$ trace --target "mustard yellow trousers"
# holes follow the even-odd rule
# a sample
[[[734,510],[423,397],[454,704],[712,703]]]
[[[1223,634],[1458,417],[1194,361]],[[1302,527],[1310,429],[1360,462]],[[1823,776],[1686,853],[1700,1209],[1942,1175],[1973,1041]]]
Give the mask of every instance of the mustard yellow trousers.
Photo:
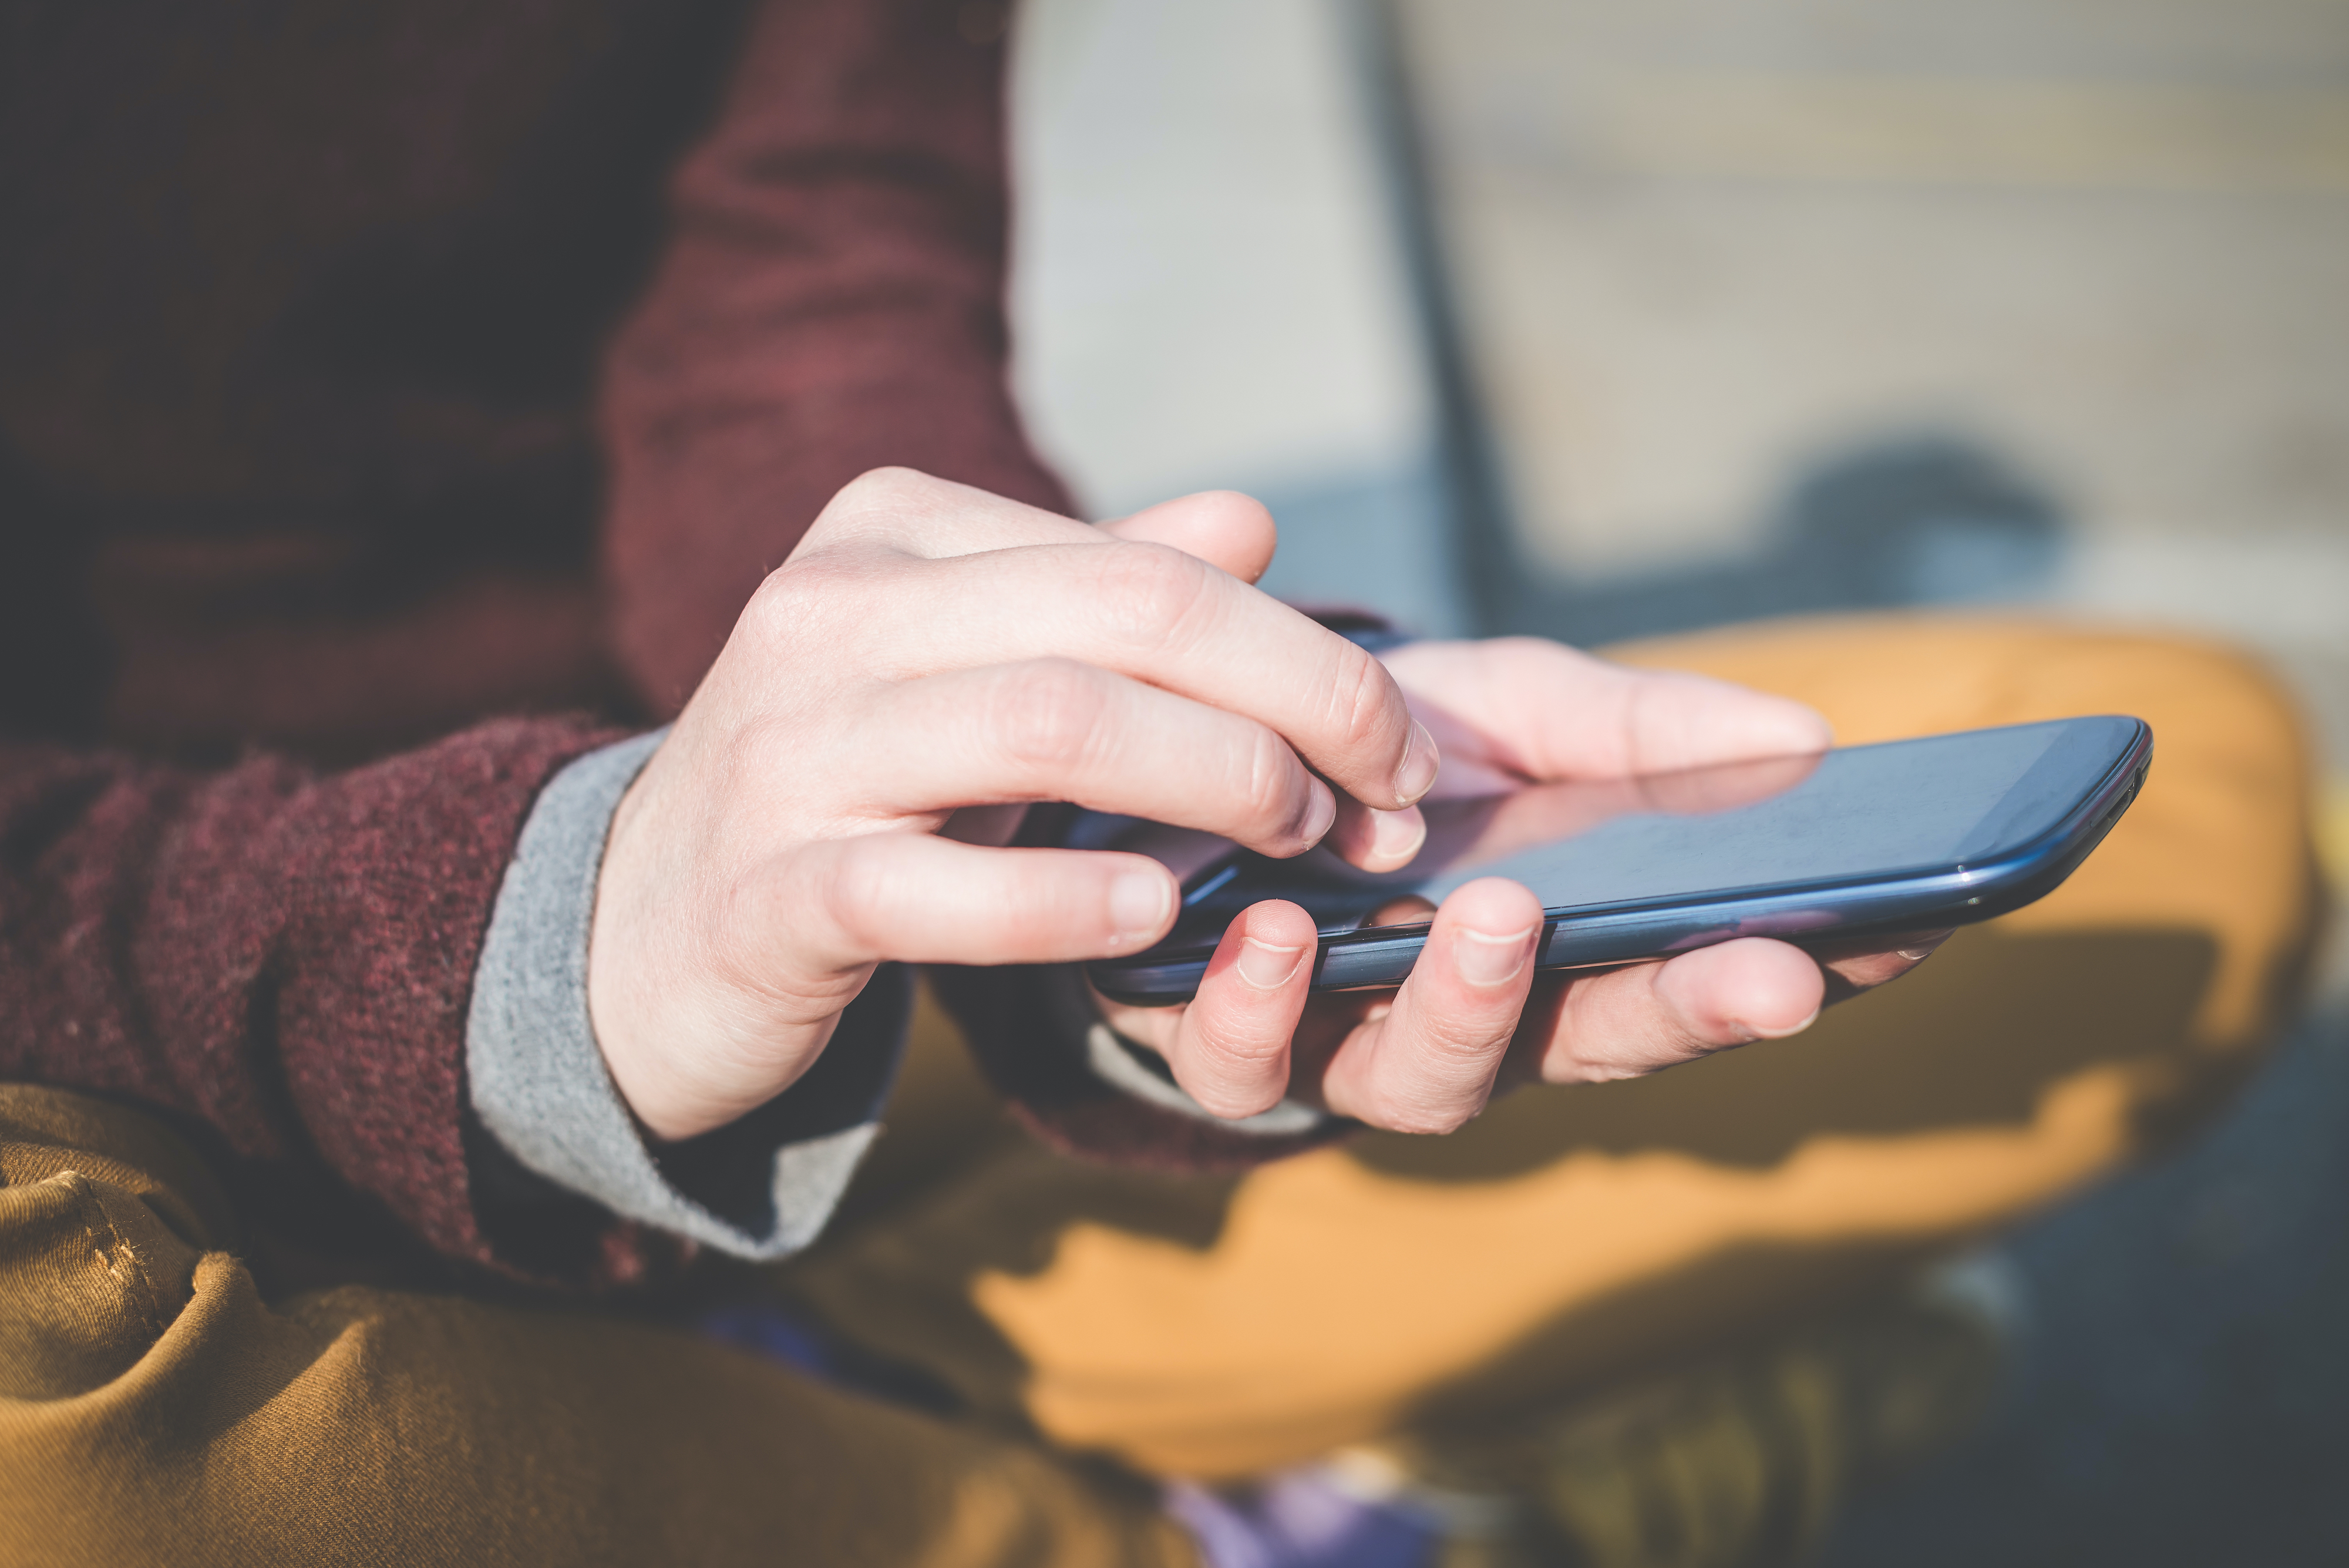
[[[2291,704],[2256,666],[2209,646],[2022,621],[1893,618],[1790,623],[1614,649],[1626,661],[1699,670],[1816,704],[1847,743],[2088,712],[2136,712],[2156,731],[2153,774],[2136,808],[2066,886],[2033,908],[1961,933],[1910,978],[1832,1010],[1812,1031],[1632,1083],[1523,1091],[1444,1139],[1374,1136],[1235,1178],[1175,1179],[1071,1166],[1010,1132],[929,1008],[880,1148],[831,1236],[773,1277],[771,1289],[840,1340],[947,1384],[970,1413],[949,1422],[885,1406],[691,1336],[608,1317],[350,1286],[264,1302],[232,1249],[236,1220],[193,1155],[139,1114],[50,1089],[0,1088],[0,1563],[1187,1564],[1193,1553],[1137,1477],[1240,1478],[1371,1440],[1568,1407],[1780,1324],[1800,1324],[2082,1187],[2209,1114],[2292,1002],[2322,904],[2309,848],[2309,760]]]

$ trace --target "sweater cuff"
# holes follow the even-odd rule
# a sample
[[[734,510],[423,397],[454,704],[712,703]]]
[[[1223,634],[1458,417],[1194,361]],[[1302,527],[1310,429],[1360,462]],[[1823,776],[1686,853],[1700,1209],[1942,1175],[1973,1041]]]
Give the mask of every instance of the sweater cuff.
[[[816,1066],[772,1103],[720,1130],[657,1149],[647,1142],[611,1078],[594,1034],[587,1004],[587,959],[599,869],[613,813],[667,732],[655,732],[582,756],[551,780],[531,812],[502,881],[474,979],[466,1044],[471,1103],[482,1127],[515,1161],[542,1179],[620,1215],[750,1260],[778,1259],[806,1247],[823,1227],[876,1131],[879,1107],[894,1077],[911,999],[904,975],[884,968],[845,1013]]]

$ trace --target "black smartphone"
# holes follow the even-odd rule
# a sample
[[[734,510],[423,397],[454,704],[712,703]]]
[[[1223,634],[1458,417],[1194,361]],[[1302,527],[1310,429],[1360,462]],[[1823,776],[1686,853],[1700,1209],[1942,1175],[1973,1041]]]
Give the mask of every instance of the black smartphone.
[[[2010,911],[2053,891],[2090,852],[2135,799],[2151,759],[2151,729],[2133,716],[2095,716],[1949,734],[1607,782],[1529,786],[1506,794],[1424,804],[1429,839],[1413,863],[1393,873],[1363,874],[1321,848],[1288,861],[1235,850],[1198,835],[1164,836],[1185,892],[1172,934],[1148,951],[1088,965],[1091,981],[1109,998],[1141,1005],[1178,1003],[1193,995],[1224,929],[1239,911],[1266,898],[1291,899],[1314,916],[1320,934],[1313,987],[1340,990],[1400,985],[1424,941],[1433,908],[1453,888],[1482,876],[1509,877],[1532,889],[1547,911],[1537,961],[1545,969],[1596,967],[1659,957],[1753,934],[1810,944],[1956,926]],[[1145,836],[1129,846],[1159,853]]]

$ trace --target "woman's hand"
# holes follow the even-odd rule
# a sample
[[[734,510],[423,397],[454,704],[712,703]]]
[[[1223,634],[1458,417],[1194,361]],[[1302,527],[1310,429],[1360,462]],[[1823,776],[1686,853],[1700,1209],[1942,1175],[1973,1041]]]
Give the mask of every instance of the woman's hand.
[[[1267,1109],[1287,1092],[1383,1127],[1448,1131],[1480,1111],[1499,1081],[1578,1082],[1636,1076],[1749,1041],[1789,1035],[1806,1028],[1826,1001],[1894,978],[1924,958],[1940,932],[1816,960],[1785,942],[1746,938],[1659,961],[1594,972],[1537,974],[1530,968],[1542,908],[1525,887],[1495,877],[1463,885],[1442,904],[1411,978],[1398,992],[1308,995],[1316,928],[1299,905],[1271,900],[1246,909],[1226,931],[1194,1001],[1179,1008],[1137,1008],[1098,1000],[1112,1028],[1164,1054],[1179,1083],[1211,1111],[1235,1117]],[[1446,758],[1435,794],[1484,795],[1536,783],[1611,780],[1734,761],[1817,753],[1831,741],[1825,721],[1802,705],[1698,677],[1619,668],[1547,640],[1514,638],[1478,642],[1424,642],[1396,649],[1385,660]],[[1417,837],[1393,831],[1395,865],[1417,847]]]
[[[1373,806],[1413,835],[1439,754],[1379,660],[1248,585],[1271,556],[1270,521],[1255,504],[1235,496],[1193,496],[1101,529],[906,471],[880,471],[847,486],[753,597],[711,670],[616,814],[599,882],[587,982],[594,1029],[621,1094],[656,1136],[680,1138],[728,1123],[792,1084],[823,1049],[839,1015],[883,960],[976,965],[1076,961],[1146,948],[1172,926],[1178,889],[1165,867],[1141,855],[1002,847],[1020,803],[1054,799],[1197,828],[1278,856],[1299,853],[1332,832],[1361,841]]]
[[[1063,963],[1136,951],[1171,929],[1178,888],[1164,866],[1139,854],[1004,847],[1026,802],[1060,801],[1200,830],[1280,857],[1323,841],[1371,870],[1409,860],[1425,834],[1415,803],[1437,780],[1439,728],[1454,749],[1454,779],[1599,776],[1819,745],[1825,731],[1804,709],[1708,682],[1619,671],[1546,643],[1426,644],[1381,661],[1250,587],[1272,556],[1271,519],[1243,496],[1191,496],[1098,528],[905,471],[879,471],[847,486],[754,597],[709,673],[616,814],[600,877],[587,981],[593,1026],[617,1086],[653,1134],[675,1139],[719,1127],[768,1100],[804,1074],[878,962]],[[1549,1076],[1609,1076],[1806,1023],[1822,993],[1818,969],[1795,949],[1750,941],[1571,984],[1534,986],[1526,966],[1540,913],[1524,888],[1487,879],[1448,899],[1413,979],[1388,1002],[1304,1002],[1312,925],[1294,905],[1261,904],[1237,921],[1196,1002],[1178,1012],[1120,1018],[1123,1028],[1166,1051],[1185,1085],[1217,1112],[1243,1115],[1278,1100],[1295,1070],[1304,1092],[1375,1125],[1424,1130],[1456,1125],[1484,1102],[1513,1035],[1540,1040]]]

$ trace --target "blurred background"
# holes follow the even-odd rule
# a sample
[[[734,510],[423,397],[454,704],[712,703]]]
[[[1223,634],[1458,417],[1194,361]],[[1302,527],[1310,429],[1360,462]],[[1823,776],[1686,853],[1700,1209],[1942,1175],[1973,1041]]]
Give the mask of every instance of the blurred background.
[[[1945,604],[2005,605],[2211,633],[2256,649],[2301,692],[2327,767],[2325,830],[2336,884],[2349,880],[2349,0],[1026,0],[1015,41],[1017,374],[1037,436],[1098,516],[1200,487],[1245,488],[1274,508],[1284,543],[1268,587],[1293,599],[1366,605],[1428,634],[1528,629],[1585,644],[1803,610]],[[2029,1290],[2031,1349],[1992,1431],[1853,1513],[1829,1554],[1837,1563],[2349,1562],[2349,1513],[2336,1503],[2349,1427],[2349,949],[2337,935],[2314,1013],[2226,1122],[2175,1160],[2115,1184],[2016,1237],[2001,1262]]]

